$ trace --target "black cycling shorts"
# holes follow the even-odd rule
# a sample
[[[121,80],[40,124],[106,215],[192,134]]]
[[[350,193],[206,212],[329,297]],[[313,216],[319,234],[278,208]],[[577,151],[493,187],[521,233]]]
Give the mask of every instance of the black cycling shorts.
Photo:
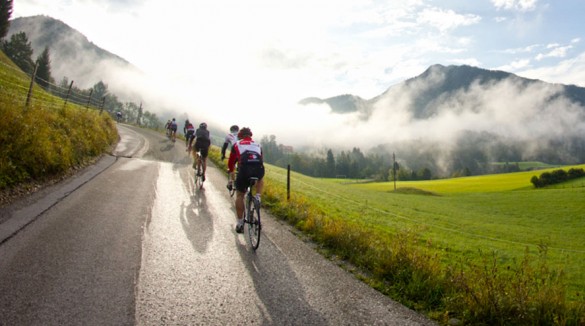
[[[238,167],[238,171],[235,182],[235,186],[237,191],[241,192],[245,192],[249,184],[249,177],[255,177],[259,179],[259,180],[263,178],[265,172],[263,164],[248,164],[246,165],[242,165]]]
[[[194,145],[195,151],[196,152],[200,151],[203,158],[205,158],[208,156],[208,152],[210,144],[209,142],[205,141],[200,141],[196,140]]]

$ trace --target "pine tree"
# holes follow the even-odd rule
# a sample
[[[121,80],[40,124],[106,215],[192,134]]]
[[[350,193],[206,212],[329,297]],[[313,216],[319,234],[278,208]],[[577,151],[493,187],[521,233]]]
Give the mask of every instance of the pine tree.
[[[12,14],[13,6],[13,1],[11,0],[0,0],[0,39],[4,38],[7,34],[9,30],[10,24],[10,18]]]
[[[37,67],[36,80],[39,85],[44,88],[47,89],[50,83],[53,83],[53,80],[51,76],[50,57],[49,52],[49,48],[45,47],[44,51],[39,56],[37,59]]]
[[[10,41],[2,41],[2,48],[4,52],[20,69],[29,74],[33,74],[34,64],[32,58],[33,52],[30,41],[29,42],[25,32],[19,32],[11,36]]]

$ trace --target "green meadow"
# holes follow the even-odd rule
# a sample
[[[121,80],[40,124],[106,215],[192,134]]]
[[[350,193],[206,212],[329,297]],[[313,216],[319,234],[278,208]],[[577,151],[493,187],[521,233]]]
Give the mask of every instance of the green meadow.
[[[432,242],[435,249],[447,253],[445,264],[454,264],[459,259],[476,259],[479,252],[496,252],[502,262],[522,259],[526,249],[536,253],[546,248],[548,260],[552,266],[561,269],[567,273],[570,297],[575,298],[585,290],[585,213],[585,180],[579,179],[567,184],[536,190],[530,182],[531,177],[552,169],[534,171],[425,181],[397,182],[394,191],[394,182],[372,183],[345,183],[341,180],[314,179],[295,174],[291,182],[291,192],[302,193],[319,202],[322,208],[349,219],[394,233],[407,229],[417,230],[427,241]],[[270,177],[283,178],[282,171],[271,170]],[[571,167],[585,168],[585,164]]]
[[[427,181],[399,182],[395,182],[369,183],[339,179],[318,179],[291,172],[290,181],[290,199],[286,200],[287,170],[267,165],[264,205],[276,215],[288,221],[317,241],[325,254],[347,260],[365,269],[369,276],[357,275],[376,288],[408,306],[427,313],[432,318],[444,323],[454,316],[468,323],[533,325],[538,324],[578,325],[585,322],[585,217],[585,177],[550,187],[535,189],[530,181],[532,176],[556,169]],[[585,168],[581,165],[564,168]]]

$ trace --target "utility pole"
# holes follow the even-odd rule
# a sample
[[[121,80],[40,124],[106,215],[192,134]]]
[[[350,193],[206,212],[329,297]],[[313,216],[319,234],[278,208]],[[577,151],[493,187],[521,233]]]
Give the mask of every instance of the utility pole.
[[[140,103],[140,106],[138,110],[137,120],[136,122],[138,126],[140,126],[140,122],[142,115],[142,103]]]
[[[396,192],[396,181],[397,171],[399,168],[399,166],[395,159],[395,153],[393,153],[393,166],[392,170],[394,183],[394,189]]]

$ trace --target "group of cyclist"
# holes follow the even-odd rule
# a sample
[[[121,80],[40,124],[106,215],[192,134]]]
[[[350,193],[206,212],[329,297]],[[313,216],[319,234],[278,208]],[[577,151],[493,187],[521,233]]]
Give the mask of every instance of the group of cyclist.
[[[167,137],[169,137],[174,143],[176,140],[177,123],[175,119],[176,118],[172,118],[172,120],[168,120],[165,126]]]
[[[262,151],[260,143],[256,142],[252,139],[253,134],[250,128],[246,127],[240,128],[236,125],[232,125],[228,133],[225,138],[221,151],[221,159],[225,160],[227,151],[229,148],[228,167],[228,182],[226,187],[231,191],[234,187],[236,191],[236,197],[235,202],[237,223],[235,229],[237,233],[243,233],[244,197],[247,189],[250,185],[249,178],[254,177],[258,179],[255,184],[256,190],[256,198],[260,203],[263,186],[264,169]],[[197,153],[199,152],[201,156],[202,172],[202,180],[205,181],[206,163],[211,143],[210,135],[205,122],[200,123],[199,128],[195,130],[193,124],[187,119],[185,122],[184,130],[186,141],[187,151],[193,153],[193,168],[197,169]]]

